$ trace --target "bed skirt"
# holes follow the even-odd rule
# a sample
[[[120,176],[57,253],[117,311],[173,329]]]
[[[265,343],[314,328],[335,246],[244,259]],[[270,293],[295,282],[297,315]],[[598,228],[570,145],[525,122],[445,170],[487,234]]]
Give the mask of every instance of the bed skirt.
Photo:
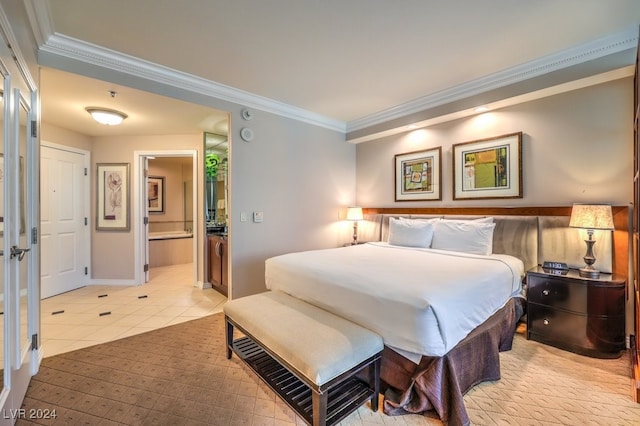
[[[469,420],[462,396],[479,382],[498,380],[500,376],[499,352],[511,349],[517,323],[524,313],[524,299],[515,296],[505,306],[473,331],[444,356],[440,357],[423,356],[418,365],[385,346],[383,353],[381,378],[387,388],[384,398],[383,410],[386,415],[399,415],[411,413],[424,413],[433,409],[445,424],[454,425],[469,425]]]

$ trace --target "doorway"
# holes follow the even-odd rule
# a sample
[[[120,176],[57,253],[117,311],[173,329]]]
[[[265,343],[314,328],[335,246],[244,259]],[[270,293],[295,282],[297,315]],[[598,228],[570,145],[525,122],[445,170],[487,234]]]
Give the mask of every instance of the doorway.
[[[176,223],[171,224],[186,233],[190,231],[190,246],[193,262],[193,284],[197,287],[198,279],[198,245],[202,243],[196,231],[198,229],[197,216],[198,185],[197,174],[197,150],[177,150],[173,151],[134,151],[134,186],[137,202],[133,203],[133,217],[135,256],[135,282],[140,285],[149,281],[150,252],[149,247],[150,215],[167,214],[167,204],[174,201],[178,198],[167,192],[170,182],[167,181],[167,176],[149,176],[149,161],[154,159],[191,158],[191,179],[183,187],[186,195],[180,203],[184,210],[184,216],[181,227]],[[170,187],[176,188],[177,184]]]

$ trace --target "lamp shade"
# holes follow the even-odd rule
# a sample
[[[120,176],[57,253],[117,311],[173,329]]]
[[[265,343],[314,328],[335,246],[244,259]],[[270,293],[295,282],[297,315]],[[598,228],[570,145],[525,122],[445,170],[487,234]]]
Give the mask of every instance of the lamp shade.
[[[361,207],[348,207],[347,209],[346,218],[347,220],[356,221],[363,220],[363,212]]]
[[[97,122],[104,125],[117,125],[121,124],[124,119],[128,117],[127,115],[119,111],[104,108],[96,107],[87,107],[86,111],[91,114],[92,118]]]
[[[572,209],[570,222],[569,226],[571,227],[588,229],[613,230],[614,226],[611,205],[607,204],[573,204]]]

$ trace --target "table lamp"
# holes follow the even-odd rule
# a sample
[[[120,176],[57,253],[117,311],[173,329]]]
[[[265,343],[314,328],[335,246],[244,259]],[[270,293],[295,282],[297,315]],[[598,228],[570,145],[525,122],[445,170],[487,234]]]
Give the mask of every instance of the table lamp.
[[[353,245],[357,245],[357,231],[358,221],[363,220],[363,212],[361,207],[347,207],[346,219],[354,222],[353,227],[353,239],[351,243]]]
[[[588,239],[584,241],[587,245],[587,250],[584,259],[586,266],[578,270],[581,277],[598,278],[601,273],[592,266],[596,260],[593,251],[593,247],[596,241],[593,238],[594,230],[613,230],[614,226],[611,206],[607,204],[579,204],[575,203],[572,207],[570,222],[569,227],[587,229]]]

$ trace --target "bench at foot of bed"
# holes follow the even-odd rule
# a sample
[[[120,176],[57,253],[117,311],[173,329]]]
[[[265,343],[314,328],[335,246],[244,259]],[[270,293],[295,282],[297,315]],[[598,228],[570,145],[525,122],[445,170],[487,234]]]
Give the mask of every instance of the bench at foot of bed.
[[[253,370],[295,411],[306,421],[314,426],[332,425],[343,419],[369,399],[372,410],[377,411],[380,386],[380,368],[383,345],[382,338],[369,330],[281,292],[269,291],[226,302],[224,307],[226,330],[227,358],[234,352]],[[234,327],[245,335],[234,340]],[[366,381],[360,377],[368,377]]]

